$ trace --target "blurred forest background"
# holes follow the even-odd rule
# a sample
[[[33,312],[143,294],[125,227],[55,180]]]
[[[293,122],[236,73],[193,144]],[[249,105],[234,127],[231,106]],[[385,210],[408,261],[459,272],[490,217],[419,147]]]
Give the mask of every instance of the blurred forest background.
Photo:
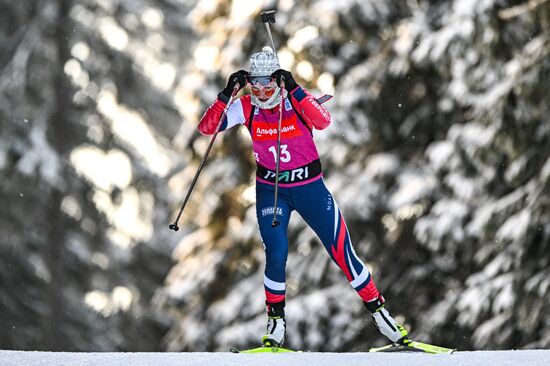
[[[394,315],[408,327],[414,339],[466,349],[550,348],[550,0],[341,0],[281,1],[161,0],[0,0],[0,349],[86,351],[210,351],[257,345],[265,326],[263,287],[263,253],[254,211],[254,165],[247,130],[237,128],[220,135],[180,223],[180,232],[169,229],[209,141],[195,130],[199,118],[233,71],[248,67],[248,56],[267,44],[266,31],[258,16],[262,10],[277,9],[277,22],[272,29],[282,64],[313,94],[332,93],[336,97],[327,106],[334,120],[328,129],[315,134],[328,184],[346,217],[357,253],[367,262]],[[384,342],[358,298],[311,231],[297,216],[291,221],[287,292],[288,346],[314,351],[363,351]]]

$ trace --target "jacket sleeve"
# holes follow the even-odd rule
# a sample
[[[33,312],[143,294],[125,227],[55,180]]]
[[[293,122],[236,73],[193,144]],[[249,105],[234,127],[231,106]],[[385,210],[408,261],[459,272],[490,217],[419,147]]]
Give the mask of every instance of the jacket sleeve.
[[[212,103],[205,112],[199,122],[198,129],[202,135],[211,135],[215,133],[219,120],[221,116],[226,105],[222,100],[218,99]]]
[[[331,119],[329,112],[314,99],[316,98],[306,90],[299,86],[290,92],[292,104],[304,119],[310,128],[314,128],[320,130],[324,129],[329,126]]]
[[[215,133],[216,129],[227,103],[219,98],[213,102],[205,112],[199,122],[198,129],[202,135],[211,135]],[[250,114],[250,107],[248,102],[248,109],[247,106],[247,102],[242,99],[246,97],[241,97],[241,98],[234,100],[229,107],[226,115],[224,118],[220,127],[220,132],[240,124],[245,124],[248,115]]]

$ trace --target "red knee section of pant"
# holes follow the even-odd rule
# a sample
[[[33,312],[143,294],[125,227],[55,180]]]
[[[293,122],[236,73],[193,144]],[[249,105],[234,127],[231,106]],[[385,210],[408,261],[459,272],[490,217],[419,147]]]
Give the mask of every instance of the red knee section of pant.
[[[266,297],[266,301],[269,303],[278,303],[285,300],[285,295],[283,294],[273,294],[266,290],[265,293]]]
[[[374,283],[374,282],[371,278],[371,280],[365,287],[358,291],[358,293],[361,298],[364,302],[368,302],[379,297],[381,295],[380,294]]]

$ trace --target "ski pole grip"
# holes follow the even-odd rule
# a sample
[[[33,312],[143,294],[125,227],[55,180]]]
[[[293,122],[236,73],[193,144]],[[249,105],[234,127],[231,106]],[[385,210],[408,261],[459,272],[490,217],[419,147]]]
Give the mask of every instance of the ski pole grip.
[[[275,14],[276,10],[270,10],[261,13],[261,19],[263,23],[275,23]]]

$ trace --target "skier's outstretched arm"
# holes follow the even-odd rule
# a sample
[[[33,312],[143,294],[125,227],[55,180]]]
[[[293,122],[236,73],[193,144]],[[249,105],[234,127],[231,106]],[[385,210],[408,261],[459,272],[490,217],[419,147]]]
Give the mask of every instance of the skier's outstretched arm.
[[[198,126],[199,131],[204,135],[211,135],[215,133],[218,123],[236,85],[238,85],[239,89],[240,89],[246,85],[246,78],[249,73],[243,70],[239,70],[230,76],[226,87],[218,94],[218,98],[212,103],[202,116]],[[244,123],[245,120],[241,98],[234,101],[229,107],[227,114],[222,122],[222,124],[219,131],[223,131],[236,125]]]
[[[285,70],[280,69],[271,74],[276,80],[279,85],[282,76],[284,78],[285,86],[291,97],[291,103],[297,111],[305,120],[309,127],[321,130],[329,126],[331,119],[329,112],[316,101],[315,97],[306,90],[296,83],[291,73]]]

